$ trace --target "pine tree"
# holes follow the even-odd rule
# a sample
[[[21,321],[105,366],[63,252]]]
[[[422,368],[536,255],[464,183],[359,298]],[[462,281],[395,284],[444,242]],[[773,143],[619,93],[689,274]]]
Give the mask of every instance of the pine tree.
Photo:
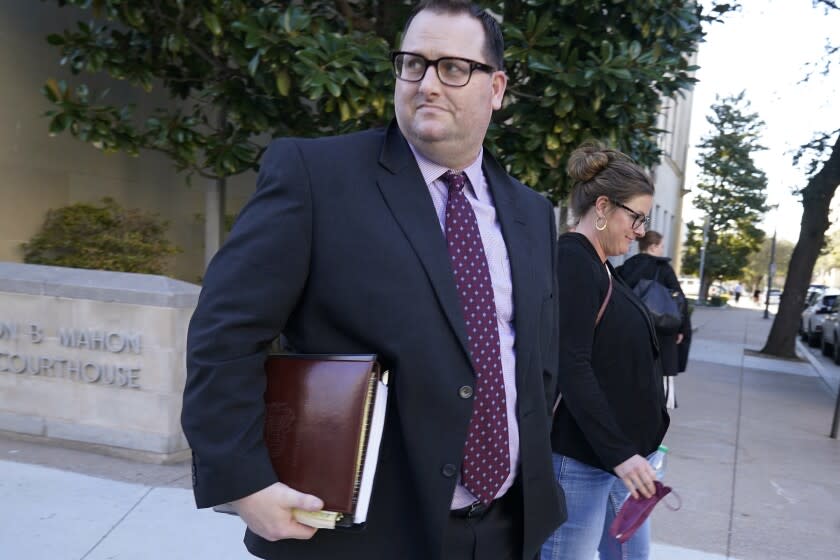
[[[752,253],[758,250],[764,238],[764,232],[757,227],[767,209],[766,202],[767,179],[765,173],[757,167],[752,154],[765,148],[758,143],[764,124],[757,114],[749,112],[749,102],[745,100],[745,92],[736,95],[717,99],[707,120],[714,129],[697,147],[702,151],[697,161],[700,168],[699,194],[693,203],[709,217],[709,232],[705,255],[703,280],[704,292],[708,289],[709,281],[740,278]],[[695,273],[699,271],[702,228],[689,223],[689,232],[683,264],[685,272]],[[700,293],[701,299],[705,299],[705,293]]]

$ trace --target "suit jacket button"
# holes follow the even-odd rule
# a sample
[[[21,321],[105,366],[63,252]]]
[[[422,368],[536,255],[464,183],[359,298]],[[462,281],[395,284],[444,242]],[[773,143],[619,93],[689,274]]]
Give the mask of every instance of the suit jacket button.
[[[443,475],[448,478],[452,478],[457,473],[457,469],[455,465],[451,464],[446,464],[442,467],[441,471]]]
[[[470,399],[473,395],[473,389],[470,385],[465,385],[460,387],[458,392],[459,396],[463,399]]]

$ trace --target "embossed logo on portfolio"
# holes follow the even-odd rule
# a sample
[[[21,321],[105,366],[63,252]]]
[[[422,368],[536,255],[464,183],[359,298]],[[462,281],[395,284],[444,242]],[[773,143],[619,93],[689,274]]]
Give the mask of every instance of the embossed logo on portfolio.
[[[268,403],[266,413],[265,438],[269,448],[272,452],[271,457],[282,455],[287,443],[287,438],[296,419],[295,413],[287,403],[279,402]]]

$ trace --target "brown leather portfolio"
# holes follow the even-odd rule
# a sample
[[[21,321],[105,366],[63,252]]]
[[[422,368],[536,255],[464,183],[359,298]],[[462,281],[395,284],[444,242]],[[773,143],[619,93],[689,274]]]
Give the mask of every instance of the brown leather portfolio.
[[[266,409],[264,438],[279,480],[293,489],[320,497],[325,503],[323,515],[331,516],[337,526],[351,526],[365,521],[384,420],[385,402],[387,398],[387,381],[373,355],[330,355],[270,354],[266,362],[267,386],[265,394]]]

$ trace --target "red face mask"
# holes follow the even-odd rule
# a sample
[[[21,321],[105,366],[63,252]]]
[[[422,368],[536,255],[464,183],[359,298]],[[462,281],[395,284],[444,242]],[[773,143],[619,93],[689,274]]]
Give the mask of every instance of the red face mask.
[[[654,495],[649,498],[642,497],[635,499],[631,497],[626,500],[610,526],[609,533],[621,543],[626,542],[644,522],[652,511],[655,505],[667,495],[672,492],[672,488],[664,485],[658,481],[654,481],[656,490]],[[678,499],[676,507],[666,503],[667,508],[675,511],[679,509],[681,505],[675,492],[674,496]]]

